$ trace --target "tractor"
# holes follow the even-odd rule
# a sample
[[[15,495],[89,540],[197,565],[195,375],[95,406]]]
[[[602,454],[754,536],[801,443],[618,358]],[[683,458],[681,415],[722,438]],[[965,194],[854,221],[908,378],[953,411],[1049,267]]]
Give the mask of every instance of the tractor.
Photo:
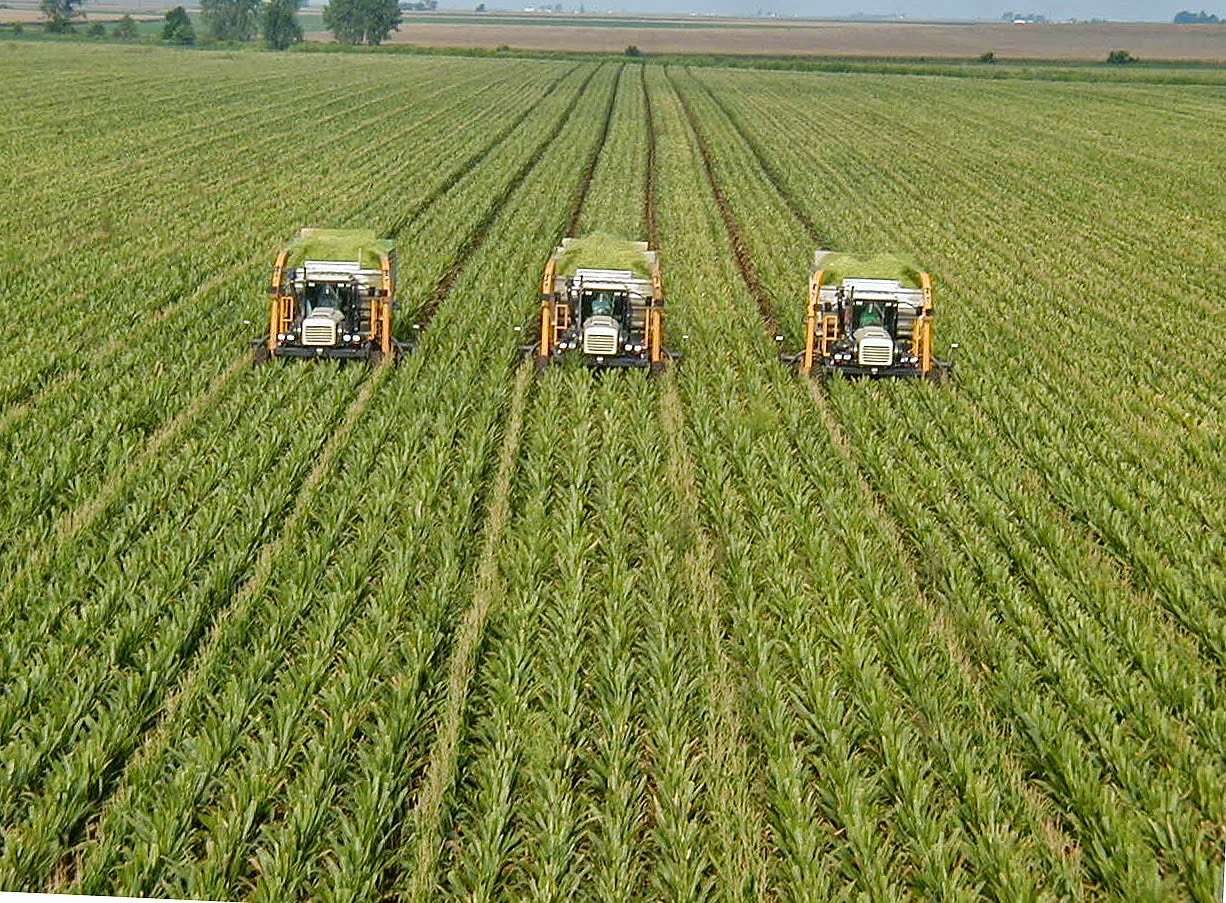
[[[538,371],[552,363],[575,358],[592,368],[647,368],[656,373],[677,356],[663,347],[663,291],[658,253],[642,241],[628,241],[599,233],[585,238],[564,238],[546,263],[541,285],[538,341],[522,348],[534,355]]]
[[[804,348],[800,353],[780,355],[785,361],[795,364],[802,373],[821,376],[922,377],[938,383],[952,370],[953,362],[934,357],[932,333],[933,296],[931,275],[908,262],[889,255],[865,260],[818,249],[811,272],[804,330]]]
[[[394,338],[392,316],[396,274],[396,253],[393,241],[376,237],[375,231],[305,228],[277,254],[271,278],[268,333],[254,341],[254,364],[261,364],[273,358],[358,359],[374,363],[389,357],[395,359],[407,346]]]

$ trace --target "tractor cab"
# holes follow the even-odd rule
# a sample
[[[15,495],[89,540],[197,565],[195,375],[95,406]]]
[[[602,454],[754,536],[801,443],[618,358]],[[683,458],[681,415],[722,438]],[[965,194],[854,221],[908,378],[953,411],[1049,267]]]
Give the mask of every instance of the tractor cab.
[[[919,367],[918,355],[912,353],[914,327],[918,311],[923,305],[922,291],[908,288],[898,280],[871,278],[848,278],[832,287],[826,298],[827,310],[835,314],[841,327],[828,349],[828,363],[837,371],[882,375],[884,370],[894,376]]]
[[[897,304],[889,301],[878,300],[866,301],[853,301],[847,307],[851,320],[850,331],[854,332],[863,327],[881,327],[894,336],[898,317]]]
[[[581,290],[579,294],[580,321],[586,321],[592,317],[598,316],[611,317],[624,326],[628,326],[627,319],[629,308],[629,292],[618,288],[594,288]]]
[[[347,281],[310,281],[304,283],[301,293],[301,309],[304,314],[309,314],[317,308],[333,308],[349,311],[356,307],[360,287]]]

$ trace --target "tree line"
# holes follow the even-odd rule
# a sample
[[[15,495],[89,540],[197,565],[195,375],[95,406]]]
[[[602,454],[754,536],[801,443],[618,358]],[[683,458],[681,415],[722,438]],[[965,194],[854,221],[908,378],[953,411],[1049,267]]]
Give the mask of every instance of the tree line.
[[[268,48],[282,51],[303,40],[303,31],[297,16],[302,0],[200,0],[200,22],[215,41],[246,43],[261,38]],[[322,11],[323,25],[342,43],[356,45],[376,45],[382,43],[402,22],[398,0],[330,0]],[[78,8],[84,0],[39,0],[47,31],[54,33],[71,32],[82,14]],[[168,11],[164,19],[161,36],[165,42],[180,45],[193,45],[197,40],[195,25],[185,7],[180,5]],[[123,39],[134,39],[139,33],[131,16],[126,16],[114,27],[113,36]]]

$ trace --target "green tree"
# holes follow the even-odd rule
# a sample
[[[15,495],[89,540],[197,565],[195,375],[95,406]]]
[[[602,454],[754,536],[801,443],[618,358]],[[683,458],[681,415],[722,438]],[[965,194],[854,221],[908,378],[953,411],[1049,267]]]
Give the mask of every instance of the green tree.
[[[332,31],[339,43],[378,45],[401,23],[401,14],[397,0],[331,0],[322,13],[324,27]]]
[[[249,41],[256,35],[258,28],[258,16],[260,0],[200,0],[201,18],[212,36],[220,41]]]
[[[100,22],[93,22],[87,30],[87,34],[91,37],[105,37],[106,33],[106,28],[104,24]]]
[[[80,0],[40,0],[39,8],[46,20],[45,25],[47,31],[54,33],[64,33],[72,29],[73,20],[82,15],[76,8]]]
[[[303,32],[297,18],[298,0],[270,0],[263,6],[262,17],[262,25],[265,44],[269,49],[280,50],[288,49],[291,45],[303,41]]]
[[[131,40],[136,38],[139,32],[135,20],[128,14],[125,15],[119,19],[112,29],[112,37],[124,40]]]
[[[1132,55],[1129,51],[1123,50],[1111,50],[1105,61],[1109,64],[1118,65],[1133,63],[1138,59]]]
[[[162,39],[168,42],[183,45],[190,45],[195,43],[195,33],[191,20],[184,7],[180,5],[168,11],[165,15],[165,22],[162,34]]]

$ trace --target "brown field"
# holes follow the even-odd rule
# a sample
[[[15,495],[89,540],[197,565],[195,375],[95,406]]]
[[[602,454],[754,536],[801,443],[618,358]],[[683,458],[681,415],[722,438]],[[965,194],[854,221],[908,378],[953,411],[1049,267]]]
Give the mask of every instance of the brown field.
[[[36,8],[26,6],[17,8],[0,8],[0,25],[21,24],[41,24],[45,19],[43,13]],[[126,11],[99,6],[91,6],[90,10],[84,14],[80,22],[100,21],[109,22],[116,20]],[[161,19],[162,15],[133,13],[132,18],[137,21],[152,21]]]
[[[504,44],[516,49],[618,52],[633,44],[646,53],[970,58],[991,50],[1001,59],[1102,60],[1112,49],[1125,49],[1144,60],[1194,60],[1226,62],[1226,26],[1120,23],[1017,25],[1005,23],[947,24],[886,22],[801,22],[732,27],[725,25],[676,27],[612,26],[414,22],[409,17],[392,39],[396,43],[424,46],[493,48]],[[313,34],[311,39],[328,40],[327,34]]]

